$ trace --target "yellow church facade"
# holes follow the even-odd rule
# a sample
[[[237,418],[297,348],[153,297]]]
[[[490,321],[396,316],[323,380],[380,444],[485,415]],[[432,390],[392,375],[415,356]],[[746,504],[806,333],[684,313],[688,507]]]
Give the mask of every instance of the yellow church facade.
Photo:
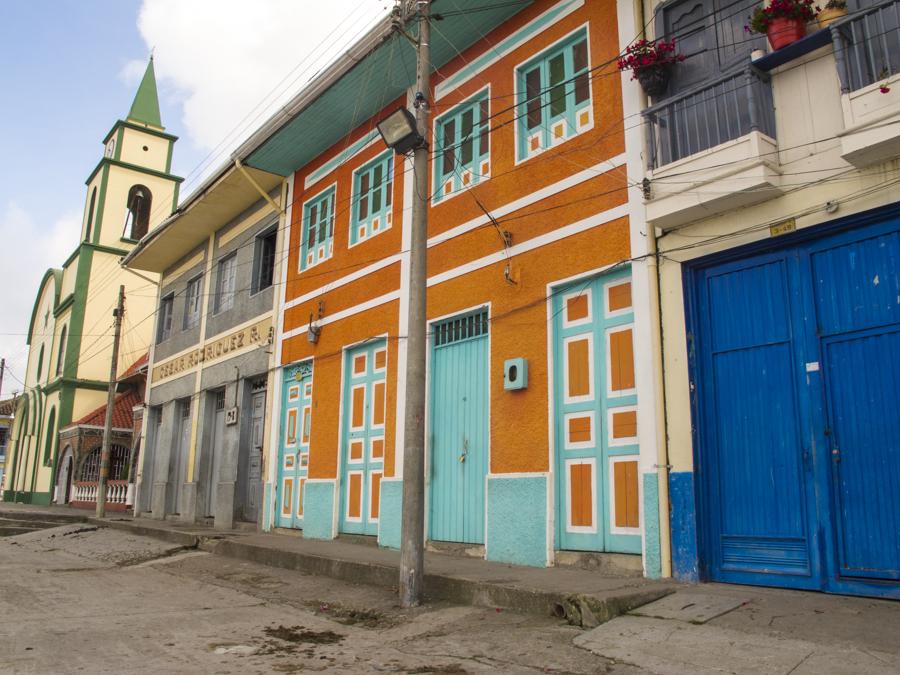
[[[161,122],[153,62],[151,58],[127,118],[115,122],[103,141],[103,155],[86,181],[86,195],[80,237],[72,254],[59,267],[47,270],[38,289],[28,331],[29,352],[24,391],[16,415],[3,482],[4,500],[45,505],[66,500],[68,492],[57,490],[64,456],[67,481],[72,471],[77,480],[82,458],[72,456],[71,448],[59,448],[59,430],[106,403],[113,343],[113,314],[120,285],[125,286],[126,306],[119,362],[120,374],[147,353],[153,329],[157,278],[153,275],[136,275],[120,267],[120,262],[141,238],[168,217],[176,206],[181,179],[171,173],[172,155],[176,137],[166,133]]]

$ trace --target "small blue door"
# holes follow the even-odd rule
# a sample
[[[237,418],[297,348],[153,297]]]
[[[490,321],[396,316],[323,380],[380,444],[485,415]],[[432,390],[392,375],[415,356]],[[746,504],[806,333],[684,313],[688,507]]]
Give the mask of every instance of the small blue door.
[[[303,493],[308,470],[310,441],[312,400],[312,361],[284,368],[282,395],[283,401],[281,416],[278,469],[278,480],[276,486],[276,527],[303,528]]]
[[[811,259],[817,328],[821,343],[826,399],[826,450],[832,487],[836,553],[835,572],[842,577],[900,581],[900,399],[900,232],[894,230],[851,241],[839,239],[814,248]]]
[[[900,597],[900,421],[900,255],[900,222],[895,220],[854,229],[727,262],[711,264],[691,272],[696,306],[688,322],[696,387],[695,422],[698,443],[695,469],[698,481],[703,568],[712,580],[819,589],[833,592]]]
[[[485,483],[488,466],[489,416],[488,356],[488,313],[485,308],[476,312],[432,324],[432,344],[430,426],[430,493],[429,528],[431,540],[479,544],[484,543]]]
[[[633,319],[630,270],[624,270],[579,281],[553,292],[555,468],[556,480],[556,543],[558,549],[569,550],[641,553],[641,541],[638,469],[637,404],[634,370]]]
[[[387,351],[386,340],[380,339],[365,343],[345,352],[342,436],[342,466],[340,531],[344,533],[377,535],[380,501],[380,483],[383,475],[385,444]]]

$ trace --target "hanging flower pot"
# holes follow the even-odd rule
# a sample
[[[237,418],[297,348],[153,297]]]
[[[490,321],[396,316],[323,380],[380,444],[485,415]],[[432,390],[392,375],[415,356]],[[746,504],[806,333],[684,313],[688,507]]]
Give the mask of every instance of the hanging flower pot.
[[[767,6],[757,6],[749,19],[749,25],[745,26],[746,31],[752,33],[762,33],[766,34],[773,50],[778,50],[802,38],[806,31],[806,24],[815,19],[819,10],[814,6],[814,0],[771,0]]]
[[[650,97],[657,98],[663,95],[667,89],[671,73],[669,65],[662,65],[636,70],[634,74],[645,93]]]
[[[801,19],[778,17],[772,19],[767,27],[766,34],[773,50],[778,50],[802,38],[806,33],[806,23]]]
[[[632,70],[632,79],[638,80],[647,95],[656,98],[664,94],[667,88],[671,73],[671,68],[673,64],[684,60],[684,55],[675,53],[675,41],[660,40],[653,42],[642,39],[627,47],[625,56],[617,61],[619,71]]]

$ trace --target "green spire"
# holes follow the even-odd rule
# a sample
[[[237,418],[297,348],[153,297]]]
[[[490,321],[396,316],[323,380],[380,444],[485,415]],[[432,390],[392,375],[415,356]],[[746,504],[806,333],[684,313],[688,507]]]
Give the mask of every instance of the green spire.
[[[152,55],[147,67],[128,115],[129,120],[157,127],[162,128],[153,59]]]

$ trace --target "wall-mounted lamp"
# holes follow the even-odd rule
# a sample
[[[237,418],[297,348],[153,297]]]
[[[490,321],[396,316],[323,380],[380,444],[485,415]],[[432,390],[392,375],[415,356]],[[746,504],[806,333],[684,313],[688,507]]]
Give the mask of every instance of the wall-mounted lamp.
[[[309,343],[314,344],[318,342],[321,331],[321,327],[314,324],[313,321],[313,316],[314,315],[310,314],[308,327],[307,336]]]
[[[415,118],[407,108],[399,108],[377,124],[377,128],[386,145],[399,154],[404,155],[423,144],[424,140],[418,132]]]

